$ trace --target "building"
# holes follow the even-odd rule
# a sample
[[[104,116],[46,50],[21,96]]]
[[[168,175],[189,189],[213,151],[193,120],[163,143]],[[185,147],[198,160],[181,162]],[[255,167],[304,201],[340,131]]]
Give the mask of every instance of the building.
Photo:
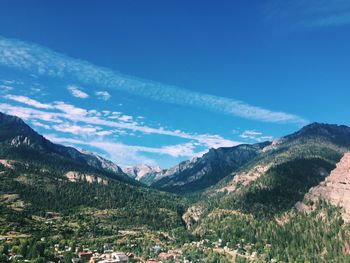
[[[89,262],[92,256],[92,252],[80,252],[79,251],[78,256],[81,262]]]
[[[101,263],[127,263],[129,261],[129,257],[123,253],[115,252],[111,252],[113,253],[105,253],[101,255],[100,259],[102,259],[103,260],[97,262]]]

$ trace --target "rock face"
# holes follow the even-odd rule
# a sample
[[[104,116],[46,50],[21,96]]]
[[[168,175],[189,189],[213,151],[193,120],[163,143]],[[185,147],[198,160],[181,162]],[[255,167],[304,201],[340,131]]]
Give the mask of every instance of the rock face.
[[[270,142],[266,142],[264,143],[249,145],[240,145],[233,147],[224,147],[216,149],[210,149],[209,152],[198,158],[183,162],[169,169],[156,177],[155,183],[151,184],[156,188],[172,192],[182,192],[182,193],[200,190],[213,185],[229,174],[256,157],[264,148],[270,144]]]
[[[186,212],[183,214],[182,219],[184,222],[187,228],[187,229],[191,229],[194,224],[200,219],[204,211],[204,209],[202,206],[198,205],[194,206],[192,206],[188,208]]]
[[[227,193],[229,193],[234,192],[238,190],[242,187],[246,187],[247,186],[252,182],[256,180],[263,175],[272,167],[273,163],[270,163],[266,164],[259,164],[249,170],[240,172],[234,176],[231,182],[230,182],[224,187],[217,189],[216,192],[223,192],[227,191]]]
[[[0,159],[0,164],[4,166],[6,168],[11,169],[13,170],[14,168],[12,164],[11,165],[11,161],[2,159]]]
[[[132,178],[138,181],[144,182],[146,184],[150,184],[154,181],[153,180],[157,175],[162,173],[163,171],[160,167],[156,166],[150,166],[145,164],[141,164],[133,167],[125,167],[123,168],[123,172]]]
[[[305,199],[308,200],[317,201],[320,197],[330,202],[331,204],[339,206],[343,208],[343,218],[345,222],[350,222],[350,152],[347,152],[339,162],[336,167],[326,179],[319,185],[315,187],[310,189],[309,193],[305,194]],[[304,204],[298,204],[297,207],[304,210],[308,209]]]
[[[68,171],[64,176],[71,182],[75,182],[84,181],[90,183],[95,183],[107,185],[108,183],[108,181],[107,180],[102,178],[95,175],[81,173],[73,171]]]
[[[88,165],[108,171],[119,174],[122,174],[123,172],[121,168],[117,165],[111,161],[104,158],[100,156],[90,152],[86,151],[81,151],[81,153],[85,156],[83,156],[86,161]]]

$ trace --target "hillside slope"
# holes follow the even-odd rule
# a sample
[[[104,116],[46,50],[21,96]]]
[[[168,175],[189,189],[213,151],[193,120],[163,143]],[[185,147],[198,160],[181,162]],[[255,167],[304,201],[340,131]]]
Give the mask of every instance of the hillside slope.
[[[205,190],[198,198],[199,202],[188,211],[200,211],[202,215],[191,216],[191,212],[184,214],[188,225],[192,225],[203,216],[218,208],[232,210],[263,217],[274,217],[292,209],[296,203],[302,200],[304,196],[312,187],[316,186],[327,177],[341,158],[350,148],[350,128],[345,126],[314,123],[304,127],[296,133],[278,139],[262,149],[260,154],[224,178],[215,185]]]
[[[14,116],[7,115],[0,112],[0,158],[8,157],[9,158],[37,159],[38,161],[42,158],[49,160],[51,156],[55,159],[66,159],[66,161],[73,162],[79,165],[88,166],[109,173],[111,177],[128,182],[132,182],[123,172],[121,168],[112,162],[92,153],[78,151],[74,148],[55,144],[51,142],[36,132],[19,118]]]
[[[142,186],[124,174],[119,167],[96,155],[83,153],[73,148],[54,144],[49,141],[34,131],[20,119],[16,117],[0,114],[0,197],[1,203],[0,210],[2,219],[0,223],[2,228],[8,223],[13,226],[10,230],[24,232],[35,225],[34,216],[42,216],[48,213],[57,213],[63,216],[72,216],[78,214],[83,214],[87,211],[95,211],[86,220],[95,213],[106,213],[102,211],[109,211],[107,215],[115,227],[145,227],[154,229],[181,226],[181,214],[186,203],[184,200],[173,195],[156,191]]]
[[[194,158],[193,160],[185,161],[169,169],[162,173],[157,175],[156,180],[152,185],[154,188],[176,193],[190,193],[195,191],[202,190],[217,183],[223,178],[240,167],[256,157],[261,152],[263,148],[269,145],[271,143],[267,142],[265,143],[250,145],[240,145],[233,147],[226,147],[215,149],[210,149],[209,152],[198,158]]]
[[[350,233],[347,221],[348,193],[347,186],[349,171],[348,155],[343,155],[350,150],[350,127],[315,123],[303,128],[298,132],[275,141],[269,146],[263,149],[262,153],[222,180],[216,185],[203,192],[197,200],[186,212],[183,217],[189,230],[194,235],[221,248],[224,253],[235,255],[237,262],[349,262]],[[300,205],[303,199],[306,204]],[[312,209],[305,207],[311,205]],[[295,209],[296,203],[299,209]],[[340,205],[340,208],[333,205]]]
[[[294,206],[296,202],[301,201],[310,188],[317,185],[329,175],[346,151],[350,150],[350,128],[345,126],[313,123],[303,128],[299,131],[291,135],[286,136],[275,142],[270,146],[264,149],[263,153],[249,163],[239,171],[226,178],[215,187],[210,190],[211,194],[216,194],[220,196],[220,206],[226,208],[237,209],[251,213],[261,213],[267,215],[271,215],[288,210]]]

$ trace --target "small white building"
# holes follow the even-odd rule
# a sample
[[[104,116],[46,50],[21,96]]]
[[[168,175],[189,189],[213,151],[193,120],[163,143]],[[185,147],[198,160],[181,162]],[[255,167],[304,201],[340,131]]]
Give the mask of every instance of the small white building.
[[[111,253],[105,253],[100,256],[101,261],[97,261],[100,263],[127,263],[129,260],[128,256],[123,253],[117,252],[113,252]]]

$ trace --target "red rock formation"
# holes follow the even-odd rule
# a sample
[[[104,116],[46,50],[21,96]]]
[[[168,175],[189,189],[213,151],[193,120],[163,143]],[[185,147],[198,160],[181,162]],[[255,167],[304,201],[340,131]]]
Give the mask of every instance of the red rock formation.
[[[311,188],[308,194],[306,194],[305,199],[316,201],[320,198],[322,198],[328,201],[333,205],[337,205],[343,208],[343,218],[345,222],[350,222],[350,151],[343,156],[343,157],[328,177],[319,185],[315,187]]]

